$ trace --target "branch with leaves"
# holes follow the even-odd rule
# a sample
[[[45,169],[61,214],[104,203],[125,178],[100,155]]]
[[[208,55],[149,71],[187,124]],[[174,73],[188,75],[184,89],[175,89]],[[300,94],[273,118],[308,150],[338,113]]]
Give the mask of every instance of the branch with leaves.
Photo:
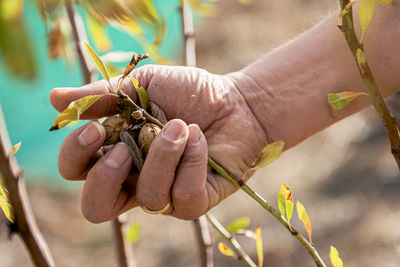
[[[41,267],[50,267],[55,266],[54,260],[46,243],[38,227],[30,205],[25,186],[22,176],[22,172],[17,163],[14,156],[18,149],[20,144],[13,147],[11,145],[2,111],[0,105],[0,174],[1,178],[0,189],[0,206],[9,221],[10,232],[10,236],[15,233],[19,235],[23,241],[35,265]]]
[[[374,14],[376,2],[376,0],[360,0],[358,11],[358,14],[362,32],[360,40],[356,36],[353,19],[353,6],[358,0],[339,0],[342,11],[339,16],[339,28],[342,32],[355,61],[361,77],[364,83],[367,94],[370,98],[374,107],[381,119],[389,136],[391,147],[391,151],[400,170],[400,139],[399,130],[395,119],[391,114],[380,92],[377,84],[366,58],[363,41],[365,34]],[[335,109],[340,109],[346,106],[359,95],[365,95],[365,93],[353,92],[341,92],[343,93],[331,94],[328,95],[328,100]],[[393,0],[378,0],[385,4],[391,4]]]

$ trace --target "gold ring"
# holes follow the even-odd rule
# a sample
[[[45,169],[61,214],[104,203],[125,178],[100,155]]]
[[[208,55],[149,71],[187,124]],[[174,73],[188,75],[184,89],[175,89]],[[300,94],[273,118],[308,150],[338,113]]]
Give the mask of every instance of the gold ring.
[[[161,214],[168,210],[169,209],[171,205],[169,201],[164,207],[158,210],[151,210],[143,206],[140,206],[143,211],[149,214]]]

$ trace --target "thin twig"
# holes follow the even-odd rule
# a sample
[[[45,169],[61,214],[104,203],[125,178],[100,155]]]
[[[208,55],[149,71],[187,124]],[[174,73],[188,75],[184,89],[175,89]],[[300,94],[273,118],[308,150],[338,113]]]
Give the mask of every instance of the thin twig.
[[[326,267],[326,265],[323,261],[319,255],[317,251],[309,241],[303,236],[292,227],[294,226],[290,226],[283,216],[268,203],[264,198],[254,191],[241,179],[235,179],[233,175],[229,174],[224,168],[209,157],[208,160],[208,164],[220,175],[239,187],[251,197],[255,200],[266,210],[274,217],[295,237],[306,249],[311,256],[318,267]]]
[[[206,214],[205,216],[214,227],[220,234],[230,245],[233,250],[237,253],[239,260],[243,261],[246,265],[251,267],[255,267],[257,266],[242,248],[238,242],[233,235],[228,232],[218,221],[214,216],[210,214]]]
[[[375,79],[372,73],[365,56],[363,44],[358,41],[354,28],[353,17],[353,8],[351,6],[346,14],[342,18],[342,25],[338,25],[344,35],[348,45],[354,58],[367,92],[371,99],[373,105],[378,114],[379,114],[389,136],[391,146],[391,150],[400,170],[400,137],[398,127],[395,119],[391,114],[380,92]],[[342,10],[349,4],[350,0],[339,0]],[[362,62],[360,62],[360,54],[362,54]],[[359,55],[357,58],[357,52],[358,51]]]
[[[181,6],[180,10],[182,23],[182,30],[184,38],[184,53],[185,65],[195,67],[196,65],[196,52],[195,47],[196,39],[195,41],[193,22],[193,16],[192,11],[190,6],[187,2],[187,0],[181,0]],[[200,263],[202,267],[214,267],[213,258],[213,251],[211,238],[206,219],[203,215],[199,218],[192,221],[195,229],[195,232],[198,242],[200,257]]]
[[[83,42],[87,41],[86,32],[85,34],[84,25],[80,16],[75,10],[74,3],[70,0],[65,0],[65,7],[67,12],[71,27],[76,50],[79,60],[81,69],[82,77],[83,75],[84,85],[94,81],[95,72],[93,68],[90,67],[89,60],[85,53],[83,51]]]
[[[83,49],[83,42],[87,40],[85,29],[80,16],[75,10],[72,0],[66,0],[65,5],[68,15],[71,26],[77,54],[78,54],[82,75],[84,79],[84,83],[87,84],[95,81],[95,73],[94,69],[90,67],[89,60],[86,54]],[[133,258],[127,246],[126,238],[123,231],[124,227],[122,218],[118,217],[111,221],[112,226],[116,249],[117,249],[117,256],[119,267],[128,267],[133,266]]]
[[[114,235],[114,242],[116,246],[116,250],[119,267],[129,267],[134,266],[134,262],[132,253],[131,248],[127,242],[127,239],[125,238],[124,231],[124,225],[126,222],[126,220],[122,214],[115,219],[111,222]]]
[[[9,200],[14,212],[14,222],[12,226],[12,229],[17,232],[24,242],[26,247],[30,254],[32,260],[36,266],[45,267],[55,266],[54,260],[46,243],[38,227],[30,205],[26,190],[25,184],[22,178],[22,172],[16,161],[11,154],[11,146],[3,114],[0,105],[0,172],[2,175],[4,184],[9,193]]]

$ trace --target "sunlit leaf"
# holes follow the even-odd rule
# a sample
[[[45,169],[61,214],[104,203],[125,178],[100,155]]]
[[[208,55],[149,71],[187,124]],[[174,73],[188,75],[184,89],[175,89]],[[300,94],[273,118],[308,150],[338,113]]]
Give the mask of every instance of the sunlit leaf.
[[[252,170],[256,170],[265,167],[273,162],[280,157],[281,154],[283,150],[285,143],[284,141],[280,140],[267,145],[267,146],[263,148],[258,159],[254,165],[251,169]]]
[[[333,266],[334,267],[343,267],[343,263],[336,248],[332,246],[330,248],[330,259]]]
[[[226,229],[229,233],[233,234],[239,231],[240,230],[244,229],[248,227],[250,223],[250,218],[248,217],[243,217],[233,220],[226,228]]]
[[[255,232],[256,234],[256,241],[255,239],[256,244],[256,248],[258,260],[258,266],[261,267],[263,266],[263,244],[261,232],[261,227],[257,227]]]
[[[89,14],[86,14],[86,19],[87,23],[88,33],[91,39],[94,43],[96,47],[99,51],[106,51],[110,49],[111,45],[111,43],[108,37],[105,29],[106,25],[100,23],[96,20]]]
[[[222,254],[226,256],[234,257],[235,255],[235,253],[222,242],[219,242],[218,244],[218,248],[221,253]]]
[[[7,192],[3,186],[3,179],[1,173],[0,174],[0,207],[3,211],[4,215],[6,216],[9,221],[14,222],[14,214],[12,206],[9,203]]]
[[[101,59],[91,46],[87,43],[85,43],[85,47],[87,51],[87,52],[95,65],[101,74],[102,74],[103,78],[109,81],[109,76],[106,68],[104,64]]]
[[[297,208],[297,213],[298,217],[302,222],[304,225],[308,234],[310,243],[312,243],[312,229],[310,220],[308,215],[303,205],[302,205],[298,200],[296,204]]]
[[[14,75],[24,79],[28,79],[30,80],[36,77],[37,73],[35,56],[33,51],[32,42],[29,37],[28,31],[25,26],[23,19],[23,0],[2,0],[0,3],[0,50],[1,60],[6,68]]]
[[[148,108],[149,104],[148,94],[147,94],[146,90],[142,87],[136,87],[136,90],[138,94],[140,102],[141,107],[146,110]],[[128,76],[131,78],[133,77]]]
[[[128,242],[132,245],[136,243],[139,237],[140,233],[140,224],[138,223],[133,223],[127,228],[126,233],[126,235]]]
[[[293,204],[293,199],[292,194],[289,188],[286,184],[282,184],[280,191],[278,195],[278,204],[280,212],[290,225],[290,220],[292,216],[294,203]]]
[[[13,154],[13,155],[17,153],[19,150],[21,146],[22,142],[20,142],[15,145],[11,147],[11,154]]]
[[[393,0],[377,0],[384,4],[388,4],[386,5],[393,3]]]
[[[339,110],[345,107],[350,103],[356,98],[360,95],[366,95],[366,94],[362,92],[344,91],[345,92],[336,93],[332,93],[328,94],[328,101],[331,106],[335,109]]]
[[[72,102],[69,105],[66,109],[57,116],[50,130],[51,131],[60,129],[72,122],[75,121],[79,120],[81,114],[85,111],[100,98],[104,95],[89,95]]]
[[[129,8],[134,11],[134,14],[140,19],[144,21],[149,24],[156,26],[160,22],[160,18],[156,9],[152,1],[148,0],[129,0],[128,3]]]
[[[360,2],[358,10],[359,19],[362,30],[362,34],[360,39],[360,43],[362,43],[364,39],[365,32],[369,25],[373,16],[375,9],[376,0],[360,0]]]

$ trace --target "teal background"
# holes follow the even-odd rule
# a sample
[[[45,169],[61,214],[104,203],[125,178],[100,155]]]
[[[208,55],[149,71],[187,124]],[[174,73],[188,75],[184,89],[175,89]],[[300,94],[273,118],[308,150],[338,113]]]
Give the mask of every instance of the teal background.
[[[31,181],[44,181],[48,183],[58,183],[61,179],[58,173],[57,166],[58,151],[65,136],[77,127],[76,124],[54,132],[49,132],[50,127],[58,113],[54,110],[49,101],[49,92],[56,87],[74,87],[82,85],[82,80],[78,60],[74,59],[73,63],[68,69],[63,59],[51,60],[47,56],[46,29],[35,6],[32,1],[25,1],[24,12],[25,24],[29,31],[31,40],[36,56],[38,75],[34,81],[24,81],[12,76],[5,67],[0,57],[0,102],[5,116],[9,134],[13,144],[22,142],[21,148],[17,155],[17,159],[24,171],[26,178]],[[159,1],[154,1],[159,12],[163,16],[168,17],[166,37],[160,48],[160,54],[174,62],[181,57],[182,46],[181,23],[178,8],[178,1]],[[136,40],[124,32],[108,27],[109,36],[113,43],[112,50],[143,52],[142,48]],[[148,38],[152,38],[150,30]]]

